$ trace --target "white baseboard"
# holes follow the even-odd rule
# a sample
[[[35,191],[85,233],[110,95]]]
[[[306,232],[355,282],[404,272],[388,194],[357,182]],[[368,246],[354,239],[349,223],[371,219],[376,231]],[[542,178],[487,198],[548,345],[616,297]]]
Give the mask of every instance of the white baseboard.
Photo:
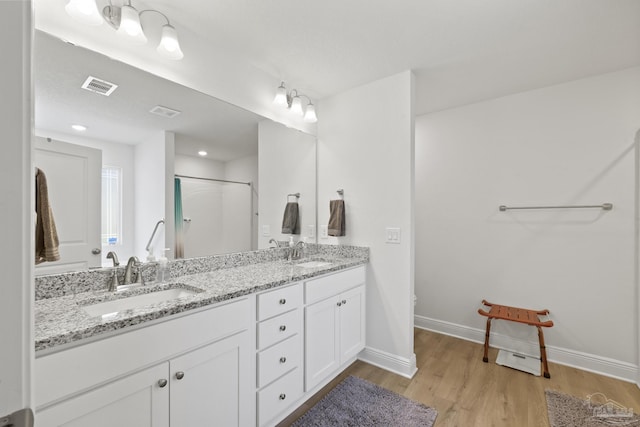
[[[636,383],[638,376],[638,366],[630,363],[560,347],[546,345],[547,355],[549,361],[618,379],[629,382]],[[485,330],[415,315],[414,320],[415,327],[483,344],[485,337]],[[515,339],[506,335],[492,332],[490,340],[490,347],[509,350],[526,348],[525,354],[533,355],[539,355],[539,342],[531,342]],[[483,354],[477,355],[480,359]]]
[[[416,357],[414,353],[409,359],[392,354],[379,350],[374,349],[370,347],[367,347],[358,354],[358,359],[370,364],[397,374],[409,379],[413,377],[417,371]]]

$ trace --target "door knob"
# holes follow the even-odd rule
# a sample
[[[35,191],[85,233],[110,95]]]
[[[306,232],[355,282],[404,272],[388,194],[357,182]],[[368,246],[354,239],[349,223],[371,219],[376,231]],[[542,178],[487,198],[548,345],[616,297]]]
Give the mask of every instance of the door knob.
[[[101,254],[101,252],[102,252],[100,248],[93,248],[91,252],[92,254],[97,255]]]

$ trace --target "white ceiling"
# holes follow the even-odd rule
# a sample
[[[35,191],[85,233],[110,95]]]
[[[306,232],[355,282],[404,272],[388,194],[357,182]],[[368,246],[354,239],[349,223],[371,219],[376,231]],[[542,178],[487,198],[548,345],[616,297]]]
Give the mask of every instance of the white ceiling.
[[[79,134],[94,139],[120,143],[134,144],[155,137],[162,131],[176,132],[176,153],[195,156],[199,150],[207,150],[209,158],[224,161],[257,154],[258,123],[263,117],[114,60],[92,51],[66,43],[38,30],[34,40],[35,52],[34,59],[35,121],[36,128],[44,137],[48,131],[65,134],[73,133],[71,124],[83,124],[88,130]],[[119,85],[109,97],[81,89],[81,85],[89,75]],[[167,118],[151,114],[149,110],[158,105],[182,112],[174,118]]]
[[[640,65],[640,0],[324,0],[319,2],[301,0],[134,0],[133,5],[139,8],[151,7],[167,14],[178,31],[189,31],[216,48],[223,49],[280,79],[295,82],[297,87],[317,100],[334,94],[411,68],[416,74],[416,113],[420,114],[634,66]],[[46,20],[47,8],[64,4],[64,0],[36,0],[36,12],[41,11],[40,20]]]
[[[133,3],[146,3],[170,16],[177,28],[183,26],[209,41],[247,58],[256,66],[321,98],[412,68],[417,75],[417,114],[482,99],[545,86],[640,64],[640,0],[320,0],[146,0]]]

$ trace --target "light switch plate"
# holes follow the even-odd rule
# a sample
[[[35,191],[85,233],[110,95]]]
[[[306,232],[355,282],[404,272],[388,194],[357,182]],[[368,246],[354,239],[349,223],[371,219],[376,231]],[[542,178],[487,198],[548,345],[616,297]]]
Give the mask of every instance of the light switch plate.
[[[320,228],[320,238],[325,239],[329,238],[328,237],[328,226],[326,225],[322,225],[318,228]]]
[[[399,244],[401,241],[401,232],[400,228],[388,227],[386,229],[386,243]]]
[[[263,237],[269,237],[270,235],[270,225],[263,225],[262,228],[262,233]]]

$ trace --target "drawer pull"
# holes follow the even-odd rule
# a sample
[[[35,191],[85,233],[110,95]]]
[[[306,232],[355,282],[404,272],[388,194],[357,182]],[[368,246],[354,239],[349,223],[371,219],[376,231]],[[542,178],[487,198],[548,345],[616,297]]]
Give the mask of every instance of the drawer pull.
[[[282,357],[279,359],[280,363],[285,363],[287,359],[285,358],[287,357]]]
[[[164,388],[167,384],[169,382],[165,379],[160,379],[157,383],[160,388]]]
[[[283,305],[286,304],[286,299],[283,298],[279,300],[279,304]]]
[[[180,380],[184,378],[184,372],[180,371],[176,372],[175,376],[177,380]]]
[[[283,393],[279,395],[279,400],[285,400],[286,398],[286,394]]]
[[[279,328],[280,331],[284,332],[286,329],[286,325],[281,325]]]

